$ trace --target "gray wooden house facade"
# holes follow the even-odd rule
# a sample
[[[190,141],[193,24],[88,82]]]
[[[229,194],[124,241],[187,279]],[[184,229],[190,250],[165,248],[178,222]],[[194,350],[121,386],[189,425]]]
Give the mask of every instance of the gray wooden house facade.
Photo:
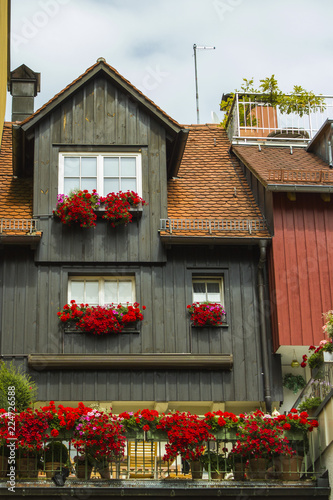
[[[178,124],[107,64],[101,59],[34,114],[13,126],[13,174],[17,179],[33,180],[33,207],[31,217],[35,221],[34,229],[23,236],[9,231],[1,233],[0,268],[1,358],[22,365],[37,382],[40,400],[71,401],[98,401],[147,403],[172,402],[174,407],[190,408],[190,402],[206,402],[208,407],[217,403],[229,410],[252,409],[264,402],[268,409],[281,398],[280,357],[272,355],[265,250],[271,238],[237,162],[228,155],[228,141],[223,130],[217,127],[184,127]],[[136,177],[138,191],[147,203],[128,226],[113,228],[100,217],[95,228],[64,227],[53,215],[61,182],[59,170],[62,158],[80,156],[138,157]],[[69,300],[69,282],[78,277],[88,280],[94,278],[126,280],[133,283],[133,299],[146,306],[143,322],[134,331],[101,337],[64,330],[56,314]],[[227,314],[223,327],[193,328],[186,307],[194,301],[193,284],[196,280],[204,283],[214,280],[221,284],[220,296]],[[9,204],[6,218],[13,218]],[[193,221],[201,219],[203,226],[196,226]],[[217,170],[212,179],[211,164]],[[194,225],[186,226],[189,219]]]

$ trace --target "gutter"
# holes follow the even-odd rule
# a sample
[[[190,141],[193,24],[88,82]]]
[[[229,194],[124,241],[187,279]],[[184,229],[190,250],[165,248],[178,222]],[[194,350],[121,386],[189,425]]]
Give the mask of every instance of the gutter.
[[[266,263],[266,257],[267,241],[259,241],[260,256],[258,266],[258,288],[259,310],[260,322],[261,344],[263,374],[264,392],[264,398],[267,412],[271,414],[272,408],[272,402],[270,382],[269,359],[267,349],[267,336],[265,316],[264,287],[264,271]]]
[[[322,193],[333,193],[333,185],[314,185],[286,184],[267,184],[266,188],[268,192],[269,191],[278,192],[301,192]]]

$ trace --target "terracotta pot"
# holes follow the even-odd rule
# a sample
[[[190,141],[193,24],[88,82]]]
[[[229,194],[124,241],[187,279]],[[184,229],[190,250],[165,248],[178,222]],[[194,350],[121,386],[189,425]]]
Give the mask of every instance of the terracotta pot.
[[[7,473],[8,459],[7,457],[0,455],[0,478],[4,478],[8,479]]]
[[[66,465],[59,462],[47,462],[45,463],[45,467],[46,477],[51,480],[58,468],[60,471],[60,467],[62,468],[66,467],[64,466]]]
[[[300,479],[300,474],[302,466],[303,458],[304,457],[296,455],[291,457],[281,456],[280,459],[281,469],[281,473],[280,478],[286,481],[290,480],[292,481],[296,481]]]
[[[223,473],[215,472],[211,472],[211,479],[216,480],[222,480],[224,475]]]
[[[192,461],[191,463],[191,467],[192,479],[202,479],[202,466],[200,461]]]
[[[247,475],[249,479],[254,480],[264,480],[266,475],[266,472],[268,461],[266,458],[262,458],[254,459],[256,458],[253,458],[249,459],[249,469]]]
[[[16,460],[17,470],[17,474],[19,478],[26,479],[34,479],[38,477],[37,459],[34,457],[21,457],[23,458],[19,458]]]
[[[90,479],[90,478],[92,471],[92,466],[84,464],[77,464],[76,467],[76,477],[80,479]]]
[[[108,466],[104,467],[106,468],[101,469],[97,469],[97,471],[100,475],[102,479],[109,480],[111,478],[110,474],[110,470]]]

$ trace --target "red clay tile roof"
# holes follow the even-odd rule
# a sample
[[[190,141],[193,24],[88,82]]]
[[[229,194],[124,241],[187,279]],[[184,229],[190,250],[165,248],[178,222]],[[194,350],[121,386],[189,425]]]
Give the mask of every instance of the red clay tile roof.
[[[126,84],[128,85],[143,98],[148,103],[154,106],[157,111],[163,114],[164,117],[171,121],[175,125],[180,127],[181,125],[158,106],[151,100],[147,97],[128,80],[123,77],[117,70],[110,65],[105,62],[97,62],[90,67],[82,74],[53,97],[40,108],[31,115],[21,122],[20,121],[20,125],[28,123],[31,119],[37,116],[42,111],[50,104],[63,94],[84,77],[96,67],[101,64],[106,66],[110,70]]]
[[[329,168],[328,164],[314,154],[309,152],[302,148],[293,148],[292,153],[289,147],[283,147],[265,146],[261,145],[261,152],[257,146],[233,146],[232,150],[243,163],[256,175],[263,185],[276,184],[295,184],[322,185],[333,184],[333,172]]]
[[[224,129],[217,125],[191,125],[181,164],[177,178],[169,181],[168,186],[168,218],[173,219],[187,219],[193,223],[195,219],[244,221],[262,219],[262,215],[256,203],[240,167],[238,160],[229,153],[230,143]],[[172,237],[179,236],[231,238],[264,238],[271,237],[265,225],[261,231],[252,229],[251,235],[247,229],[217,230],[213,225],[210,233],[206,228],[193,230],[179,229],[172,228]],[[164,230],[160,236],[165,236],[170,233]]]
[[[2,230],[1,236],[12,236],[18,235],[22,236],[23,233],[28,233],[28,229],[17,230],[19,219],[28,220],[32,219],[33,179],[13,178],[12,159],[12,123],[5,123],[4,126],[0,154],[0,227]],[[15,228],[13,231],[13,224],[9,224],[9,220],[15,220]]]

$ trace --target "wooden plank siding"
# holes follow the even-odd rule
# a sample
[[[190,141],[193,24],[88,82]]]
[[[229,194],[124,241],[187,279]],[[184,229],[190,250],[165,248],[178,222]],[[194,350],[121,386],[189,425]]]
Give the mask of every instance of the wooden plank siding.
[[[184,353],[207,354],[232,353],[234,357],[234,368],[230,371],[148,371],[86,371],[50,371],[30,372],[38,383],[40,400],[50,399],[75,400],[79,399],[152,400],[211,400],[254,401],[263,399],[261,374],[260,335],[256,277],[259,254],[257,247],[223,247],[216,249],[201,247],[191,248],[177,247],[168,251],[168,261],[159,263],[140,263],[121,265],[108,262],[99,265],[55,263],[34,263],[33,251],[29,250],[3,249],[0,274],[3,280],[3,289],[7,291],[2,298],[1,337],[1,354],[7,356],[34,353],[112,354],[119,353]],[[67,280],[71,272],[92,271],[103,274],[120,268],[136,274],[136,299],[147,307],[139,334],[129,333],[96,338],[92,336],[78,333],[64,334],[56,313],[67,302]],[[192,328],[186,308],[192,301],[192,276],[199,273],[224,276],[225,305],[228,323],[227,328]]]
[[[272,327],[275,351],[280,345],[317,345],[323,338],[322,328],[323,324],[322,313],[332,309],[333,295],[333,202],[323,202],[319,194],[297,194],[294,202],[289,200],[286,193],[274,193],[274,229],[275,235],[272,241],[272,248],[269,261],[272,310]]]
[[[124,93],[110,83],[106,78],[96,77],[53,112],[40,121],[35,130],[34,173],[34,215],[40,218],[40,228],[43,232],[42,242],[36,253],[36,261],[73,262],[140,262],[165,261],[165,254],[158,235],[159,219],[167,217],[167,195],[166,140],[164,128],[146,113]],[[125,227],[111,228],[107,222],[100,218],[95,229],[83,231],[78,228],[66,228],[51,216],[56,204],[58,189],[58,161],[61,144],[79,147],[103,145],[104,150],[116,152],[118,146],[136,146],[135,151],[141,151],[142,159],[142,177],[143,197],[149,204],[144,207],[142,219]]]

